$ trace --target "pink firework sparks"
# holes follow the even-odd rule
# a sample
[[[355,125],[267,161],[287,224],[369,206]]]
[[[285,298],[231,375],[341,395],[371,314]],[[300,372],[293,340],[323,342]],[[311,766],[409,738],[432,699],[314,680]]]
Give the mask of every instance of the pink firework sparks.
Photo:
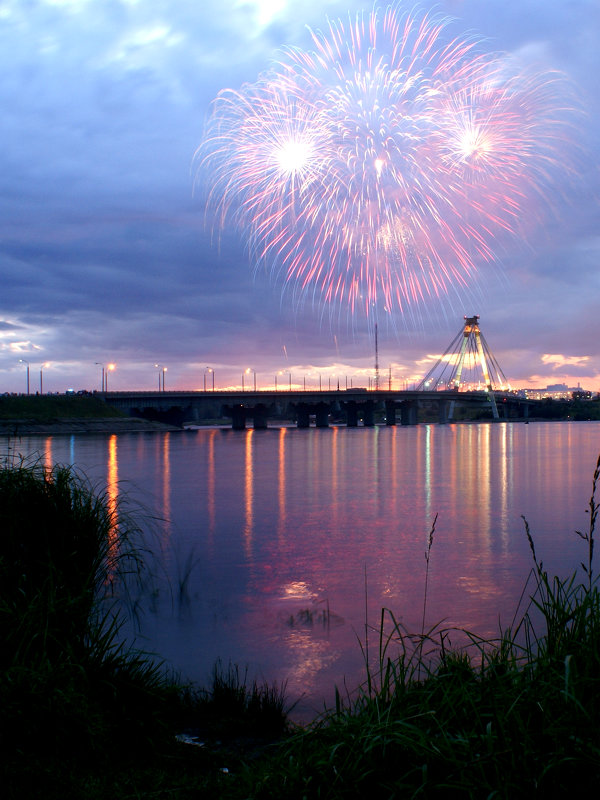
[[[222,226],[233,225],[246,239],[254,264],[264,264],[296,292],[354,313],[362,309],[368,315],[379,307],[397,311],[470,285],[482,264],[493,261],[497,237],[520,234],[520,222],[535,199],[547,193],[552,173],[565,161],[562,151],[568,129],[562,77],[517,70],[507,57],[477,53],[478,43],[472,38],[451,38],[444,17],[402,14],[395,6],[331,23],[326,32],[312,33],[314,50],[286,49],[272,69],[255,83],[219,93],[197,156],[200,172],[209,185],[208,200]]]

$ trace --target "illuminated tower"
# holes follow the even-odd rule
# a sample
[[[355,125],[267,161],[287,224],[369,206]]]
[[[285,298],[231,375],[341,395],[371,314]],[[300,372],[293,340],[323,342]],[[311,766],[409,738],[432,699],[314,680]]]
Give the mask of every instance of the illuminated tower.
[[[488,392],[494,418],[499,417],[494,394],[494,391],[510,388],[507,380],[480,330],[479,323],[479,314],[464,318],[464,325],[443,355],[420,383],[418,389],[423,390],[453,390],[478,389],[483,388]]]
[[[465,321],[462,344],[452,381],[457,391],[460,387],[460,380],[462,375],[466,354],[471,353],[476,354],[476,358],[482,371],[487,389],[491,391],[493,390],[484,349],[478,321],[480,315],[475,315],[472,317],[464,317]]]

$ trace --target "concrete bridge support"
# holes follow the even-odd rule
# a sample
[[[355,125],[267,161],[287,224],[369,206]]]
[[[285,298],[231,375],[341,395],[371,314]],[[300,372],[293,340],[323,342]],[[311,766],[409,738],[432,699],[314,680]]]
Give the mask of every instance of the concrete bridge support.
[[[401,416],[401,425],[405,426],[412,425],[416,425],[418,422],[418,404],[414,401],[403,401],[400,406]]]
[[[362,408],[363,424],[366,427],[373,427],[375,423],[375,417],[374,413],[375,409],[374,403],[372,400],[368,400],[360,407]]]
[[[446,424],[449,420],[450,402],[445,400],[440,400],[438,404],[438,418],[439,424]]]
[[[356,402],[352,401],[343,404],[346,415],[346,423],[347,427],[357,427],[358,423],[358,408]]]
[[[325,428],[329,426],[329,416],[330,408],[328,404],[321,402],[316,405],[315,411],[316,423],[316,427],[321,428]]]
[[[238,405],[232,407],[228,410],[232,418],[232,430],[244,430],[246,426],[246,409],[242,405]]]
[[[308,428],[310,425],[310,411],[309,406],[305,403],[299,403],[296,409],[297,428]]]
[[[268,411],[264,404],[259,404],[252,409],[253,423],[254,429],[258,430],[262,430],[267,429],[267,419]]]
[[[386,426],[396,426],[396,405],[395,401],[391,400],[385,400],[385,408]]]

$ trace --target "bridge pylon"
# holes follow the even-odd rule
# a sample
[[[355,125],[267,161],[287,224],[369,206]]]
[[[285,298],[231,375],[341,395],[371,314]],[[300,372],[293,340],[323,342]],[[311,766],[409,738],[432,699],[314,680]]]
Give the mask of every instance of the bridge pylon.
[[[452,390],[456,391],[482,389],[488,393],[494,419],[499,418],[494,392],[511,388],[496,359],[490,349],[480,329],[479,322],[479,314],[464,318],[464,325],[441,357],[418,385],[418,390]],[[452,402],[448,419],[453,419],[454,402]]]

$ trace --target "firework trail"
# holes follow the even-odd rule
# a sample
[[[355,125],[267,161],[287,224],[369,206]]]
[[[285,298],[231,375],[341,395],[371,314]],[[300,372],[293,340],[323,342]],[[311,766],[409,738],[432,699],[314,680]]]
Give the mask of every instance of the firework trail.
[[[329,21],[326,32],[312,32],[313,50],[285,49],[269,73],[238,91],[226,89],[217,96],[197,158],[202,179],[208,183],[208,207],[216,211],[220,226],[238,228],[246,239],[254,264],[264,264],[301,296],[369,315],[379,308],[397,311],[472,284],[481,265],[494,260],[498,239],[521,232],[521,221],[548,188],[552,174],[561,163],[569,126],[560,98],[564,95],[562,78],[554,73],[539,74],[515,69],[508,57],[480,54],[475,38],[450,38],[448,20],[439,16],[403,14],[394,6],[344,20]]]

